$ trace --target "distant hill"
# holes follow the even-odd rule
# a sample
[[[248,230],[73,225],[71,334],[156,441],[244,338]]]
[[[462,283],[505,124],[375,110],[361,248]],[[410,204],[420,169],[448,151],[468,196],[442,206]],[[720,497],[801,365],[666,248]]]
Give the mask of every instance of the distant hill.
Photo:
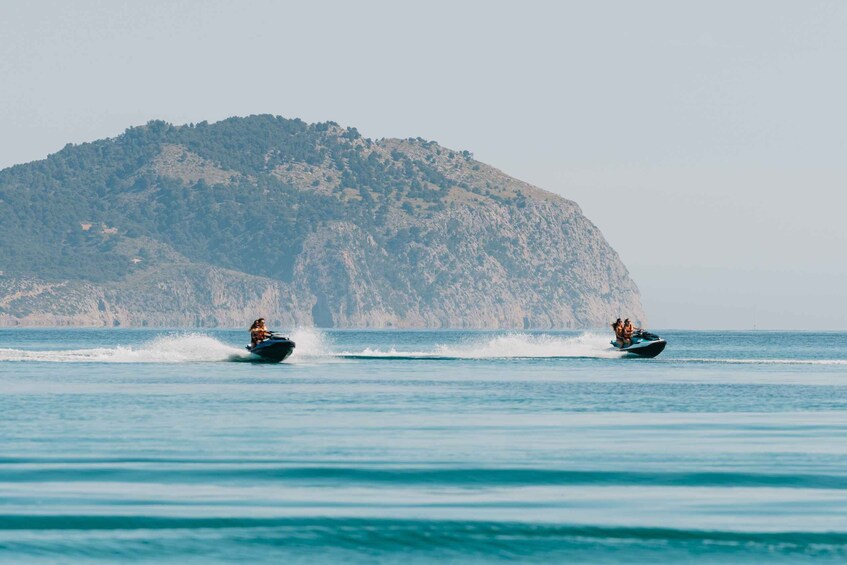
[[[262,314],[276,326],[315,325],[326,327],[480,327],[536,328],[604,326],[618,314],[644,320],[638,290],[620,259],[575,203],[520,181],[474,159],[468,151],[455,151],[421,139],[366,140],[353,128],[264,115],[183,126],[154,121],[113,138],[67,147],[44,160],[0,170],[0,325],[243,326]]]

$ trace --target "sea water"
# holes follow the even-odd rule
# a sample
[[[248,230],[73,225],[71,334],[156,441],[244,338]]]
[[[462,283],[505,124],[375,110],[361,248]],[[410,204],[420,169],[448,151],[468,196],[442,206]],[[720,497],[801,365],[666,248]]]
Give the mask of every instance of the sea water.
[[[158,562],[485,562],[501,560],[601,563],[779,563],[847,561],[847,333],[658,331],[670,344],[657,359],[629,359],[612,350],[604,332],[335,331],[295,330],[296,352],[285,364],[251,363],[245,349],[246,331],[0,329],[0,561],[13,563]]]

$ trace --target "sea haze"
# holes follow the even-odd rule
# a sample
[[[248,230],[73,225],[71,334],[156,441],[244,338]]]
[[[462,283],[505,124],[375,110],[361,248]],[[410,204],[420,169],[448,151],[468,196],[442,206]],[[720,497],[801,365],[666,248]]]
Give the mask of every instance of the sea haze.
[[[297,350],[288,362],[278,365],[249,363],[245,331],[185,330],[2,329],[0,341],[0,561],[17,563],[115,560],[212,562],[236,559],[252,562],[495,561],[758,563],[845,562],[847,550],[847,333],[658,331],[670,345],[654,360],[621,358],[604,332],[352,331],[294,330]]]

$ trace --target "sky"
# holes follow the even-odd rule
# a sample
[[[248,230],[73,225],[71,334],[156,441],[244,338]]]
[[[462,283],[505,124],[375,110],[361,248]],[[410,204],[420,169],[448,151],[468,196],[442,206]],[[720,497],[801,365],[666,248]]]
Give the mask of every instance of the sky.
[[[840,1],[674,1],[516,2],[428,0],[424,2],[140,1],[0,1],[0,167],[41,159],[68,144],[116,136],[131,126],[159,118],[178,124],[264,113],[352,126],[368,137],[422,137],[473,155],[509,174],[577,202],[620,255],[640,289],[652,328],[847,330],[847,90],[847,3]]]

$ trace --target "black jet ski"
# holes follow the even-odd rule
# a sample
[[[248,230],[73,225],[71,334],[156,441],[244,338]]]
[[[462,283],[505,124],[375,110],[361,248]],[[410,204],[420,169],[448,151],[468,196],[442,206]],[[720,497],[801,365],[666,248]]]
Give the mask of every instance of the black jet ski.
[[[617,350],[647,358],[652,358],[657,356],[666,348],[667,341],[655,334],[642,330],[637,330],[632,337],[632,343],[626,347],[622,347],[615,341],[610,342]]]
[[[254,346],[247,346],[246,349],[252,354],[261,358],[260,360],[268,362],[280,362],[286,359],[292,354],[296,344],[288,338],[271,332],[271,336],[259,342]]]

